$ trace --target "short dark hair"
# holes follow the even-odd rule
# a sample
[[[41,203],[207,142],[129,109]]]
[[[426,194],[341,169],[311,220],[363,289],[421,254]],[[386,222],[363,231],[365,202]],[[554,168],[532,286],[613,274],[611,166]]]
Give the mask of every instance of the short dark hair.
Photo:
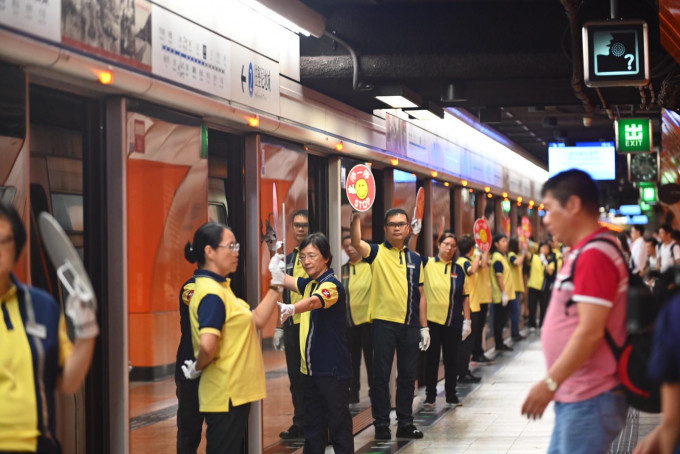
[[[445,231],[440,235],[438,239],[438,243],[440,244],[444,241],[449,238],[453,238],[458,244],[458,241],[455,234],[449,231]]]
[[[599,216],[599,189],[597,183],[587,173],[577,169],[571,169],[559,173],[548,180],[544,184],[541,191],[541,196],[544,197],[549,192],[559,203],[564,207],[571,195],[580,198],[585,211],[592,216]]]
[[[410,219],[407,213],[404,209],[400,208],[390,208],[392,209],[388,209],[385,213],[384,220],[384,225],[387,225],[388,219],[389,219],[394,216],[398,215],[402,215],[406,216],[407,222],[410,222]]]
[[[344,235],[341,240],[341,243],[348,239],[352,240],[351,239],[351,236],[349,235]]]
[[[332,262],[333,256],[331,252],[330,244],[327,238],[322,232],[316,232],[309,235],[303,240],[299,246],[299,250],[301,251],[308,246],[311,245],[318,249],[324,259],[328,259],[328,267],[330,267]]]
[[[508,249],[510,251],[515,253],[515,254],[519,253],[519,241],[517,237],[513,236],[514,237],[509,238]]]
[[[665,224],[661,224],[657,229],[656,232],[659,233],[662,228],[666,233],[672,233],[673,230],[670,224],[664,223]]]
[[[309,221],[309,217],[308,210],[306,209],[300,209],[293,213],[293,214],[291,218],[291,223],[293,219],[298,216],[303,216],[307,218]]]
[[[492,253],[497,251],[496,243],[502,239],[507,237],[508,236],[504,233],[499,232],[499,233],[494,234],[492,238],[491,251]]]
[[[645,238],[645,240],[646,243],[650,243],[655,247],[659,246],[657,245],[659,244],[657,239],[653,237],[649,237]]]
[[[192,263],[197,263],[199,267],[203,267],[206,261],[205,256],[205,246],[210,246],[216,250],[222,239],[224,229],[231,230],[228,226],[214,222],[209,222],[204,224],[196,230],[193,238],[193,242],[187,242],[184,252],[186,260]]]
[[[467,256],[474,247],[476,243],[475,242],[474,238],[470,233],[465,235],[461,236],[458,242],[458,248],[460,253]]]
[[[644,235],[645,230],[644,226],[643,226],[639,224],[634,224],[632,225],[631,226],[631,230],[635,229],[637,231],[642,235]]]
[[[21,253],[26,242],[27,236],[26,231],[20,216],[14,207],[8,204],[0,203],[0,219],[3,219],[9,222],[12,230],[15,249],[15,256],[14,260],[17,261]]]

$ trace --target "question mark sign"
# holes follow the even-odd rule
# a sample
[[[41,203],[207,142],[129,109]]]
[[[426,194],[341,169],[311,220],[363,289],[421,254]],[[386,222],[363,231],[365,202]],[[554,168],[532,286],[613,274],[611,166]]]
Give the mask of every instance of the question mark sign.
[[[625,58],[628,62],[628,70],[631,70],[632,64],[635,58],[634,57],[632,54],[627,54],[625,55],[624,56],[624,60]]]

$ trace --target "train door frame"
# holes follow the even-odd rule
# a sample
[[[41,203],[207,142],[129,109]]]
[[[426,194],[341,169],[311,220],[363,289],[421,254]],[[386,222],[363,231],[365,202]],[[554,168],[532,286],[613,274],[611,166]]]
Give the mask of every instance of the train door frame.
[[[83,261],[98,298],[99,312],[98,316],[101,334],[96,346],[91,368],[84,385],[84,402],[85,416],[76,412],[76,420],[71,422],[77,433],[69,443],[75,443],[75,452],[93,452],[105,445],[107,439],[108,407],[106,400],[106,374],[109,368],[106,363],[105,354],[107,347],[108,318],[107,313],[109,305],[107,295],[107,247],[101,239],[106,237],[106,218],[104,214],[106,209],[105,149],[105,102],[101,93],[94,92],[62,82],[31,75],[27,77],[28,81],[27,86],[27,137],[30,146],[30,124],[34,122],[41,123],[41,119],[35,119],[31,114],[31,99],[37,91],[42,91],[44,96],[58,96],[77,97],[82,105],[81,129],[83,140],[82,173],[83,221]],[[63,420],[60,424],[66,424]]]

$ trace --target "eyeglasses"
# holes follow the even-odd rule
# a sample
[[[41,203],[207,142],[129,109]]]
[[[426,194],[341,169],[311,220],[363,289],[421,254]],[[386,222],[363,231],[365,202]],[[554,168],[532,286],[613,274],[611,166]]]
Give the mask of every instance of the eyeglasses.
[[[307,254],[309,255],[300,254],[299,257],[300,261],[305,261],[308,259],[313,261],[314,260],[319,257],[319,254]]]
[[[407,222],[388,222],[384,225],[389,228],[403,228],[409,225]]]
[[[293,227],[296,229],[300,229],[309,228],[309,223],[293,223]]]
[[[238,243],[230,243],[232,244],[223,245],[219,245],[216,247],[221,248],[225,248],[229,249],[234,252],[239,252],[240,248],[240,244]]]
[[[0,239],[0,246],[9,247],[9,246],[14,244],[14,238],[13,236],[10,236]]]

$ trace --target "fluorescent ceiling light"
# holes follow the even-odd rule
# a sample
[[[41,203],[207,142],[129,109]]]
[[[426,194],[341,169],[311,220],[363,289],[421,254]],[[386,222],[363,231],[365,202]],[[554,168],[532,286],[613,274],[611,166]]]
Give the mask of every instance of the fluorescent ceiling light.
[[[323,36],[325,29],[325,17],[303,4],[297,0],[238,0],[242,3],[282,26],[294,32],[308,36],[312,35],[318,38]]]
[[[421,99],[419,95],[406,87],[398,85],[392,86],[379,86],[375,98],[388,105],[393,108],[418,108],[421,102]]]
[[[432,102],[428,101],[423,107],[423,108],[411,110],[404,110],[407,114],[419,120],[438,120],[444,118],[444,111],[441,107],[437,105]]]

